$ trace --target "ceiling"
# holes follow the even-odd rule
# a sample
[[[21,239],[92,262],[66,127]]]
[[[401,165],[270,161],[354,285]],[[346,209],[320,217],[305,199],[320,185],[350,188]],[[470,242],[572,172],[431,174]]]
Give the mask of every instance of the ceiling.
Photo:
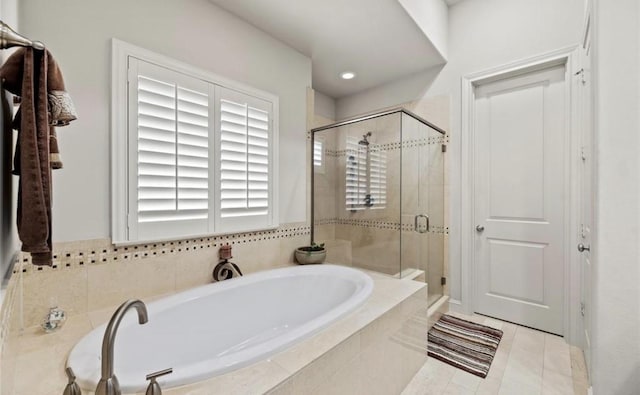
[[[312,59],[312,78],[313,88],[334,98],[344,97],[445,62],[438,51],[397,0],[209,0],[215,4],[234,14],[306,55]],[[347,81],[340,79],[340,72],[351,71],[356,72],[356,78]]]

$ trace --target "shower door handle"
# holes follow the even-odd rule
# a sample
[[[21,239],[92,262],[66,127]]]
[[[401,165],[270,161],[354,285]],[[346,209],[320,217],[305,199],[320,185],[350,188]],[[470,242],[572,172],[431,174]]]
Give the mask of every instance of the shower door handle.
[[[414,230],[419,233],[425,233],[429,231],[430,225],[430,221],[428,216],[423,214],[419,214],[414,217]],[[419,218],[424,218],[425,220],[425,230],[422,230],[422,227],[419,226]]]
[[[579,252],[589,251],[590,253],[590,246],[585,246],[585,245],[581,243],[579,244],[578,244],[577,248]]]

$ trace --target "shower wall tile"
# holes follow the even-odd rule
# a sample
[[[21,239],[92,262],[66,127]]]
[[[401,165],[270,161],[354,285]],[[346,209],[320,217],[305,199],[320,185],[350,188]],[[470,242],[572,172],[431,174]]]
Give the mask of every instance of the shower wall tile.
[[[448,228],[450,223],[450,216],[449,218],[450,212],[449,213],[450,203],[450,187],[447,183],[447,185],[445,185],[443,190],[444,218],[444,226]]]
[[[382,217],[388,220],[393,220],[397,221],[400,215],[401,203],[400,199],[401,183],[402,174],[401,169],[402,164],[401,159],[401,154],[399,149],[387,151],[387,203],[384,213],[377,213],[378,210],[366,210],[368,215],[378,218]]]
[[[358,267],[391,275],[395,275],[399,273],[400,269],[400,233],[396,230],[392,230],[365,228],[355,228],[351,230],[352,252],[352,265]]]
[[[318,242],[323,242],[328,240],[332,240],[336,239],[335,223],[327,224],[315,225],[314,233],[315,241]]]
[[[330,240],[325,240],[325,248],[327,252],[326,262],[331,263],[339,264],[347,266],[352,266],[353,262],[352,253],[352,244],[350,240],[339,240],[334,239]]]
[[[428,164],[426,167],[428,175],[428,185],[439,185],[441,186],[445,184],[445,178],[444,180],[445,171],[444,167],[445,155],[442,151],[442,144],[433,144],[428,146]]]
[[[444,219],[444,212],[445,208],[444,203],[444,185],[429,185],[427,193],[428,193],[428,204],[427,211],[429,215],[430,221],[430,226],[437,227],[441,227],[445,226]]]

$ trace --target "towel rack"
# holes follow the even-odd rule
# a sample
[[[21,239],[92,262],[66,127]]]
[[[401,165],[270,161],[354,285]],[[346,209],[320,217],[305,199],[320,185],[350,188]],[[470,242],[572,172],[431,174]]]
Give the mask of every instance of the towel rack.
[[[18,46],[25,47],[31,47],[37,50],[44,50],[45,48],[44,44],[39,41],[34,41],[30,40],[16,32],[7,24],[0,20],[0,49],[5,49]]]

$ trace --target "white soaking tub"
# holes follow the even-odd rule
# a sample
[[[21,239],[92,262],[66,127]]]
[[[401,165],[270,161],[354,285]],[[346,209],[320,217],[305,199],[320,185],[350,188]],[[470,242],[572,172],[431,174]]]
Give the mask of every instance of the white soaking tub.
[[[144,377],[149,373],[173,367],[173,373],[158,379],[163,389],[193,383],[243,367],[268,357],[310,336],[349,313],[366,301],[373,289],[373,280],[363,272],[345,266],[321,265],[291,267],[260,272],[196,288],[152,302],[147,305],[149,319],[147,324],[138,325],[135,309],[130,310],[122,322],[115,339],[114,370],[123,392],[144,391],[147,384]],[[80,386],[94,391],[100,378],[101,366],[101,346],[106,324],[92,331],[75,345],[66,364],[74,369]]]

